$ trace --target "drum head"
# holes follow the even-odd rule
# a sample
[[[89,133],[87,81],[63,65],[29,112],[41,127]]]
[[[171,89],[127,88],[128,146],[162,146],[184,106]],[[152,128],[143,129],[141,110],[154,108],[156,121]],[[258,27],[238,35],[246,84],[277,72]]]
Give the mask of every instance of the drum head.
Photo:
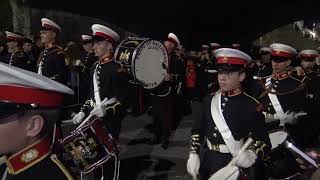
[[[147,40],[139,46],[135,52],[133,59],[133,66],[134,78],[146,89],[153,89],[159,86],[163,81],[166,74],[166,69],[168,66],[168,55],[166,50],[162,43],[158,41],[152,40]]]
[[[269,136],[272,147],[271,149],[273,149],[277,147],[281,144],[287,139],[288,135],[289,134],[285,131],[280,130],[278,131],[274,131],[276,132],[269,133]]]

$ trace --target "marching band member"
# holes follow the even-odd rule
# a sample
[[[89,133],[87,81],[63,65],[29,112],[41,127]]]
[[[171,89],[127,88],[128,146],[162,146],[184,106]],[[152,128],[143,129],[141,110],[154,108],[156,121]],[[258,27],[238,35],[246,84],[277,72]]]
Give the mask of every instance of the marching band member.
[[[8,48],[8,52],[10,53],[9,65],[15,66],[26,70],[33,71],[34,71],[34,69],[33,62],[27,57],[26,53],[24,53],[22,49],[22,45],[25,39],[23,36],[17,33],[9,32],[10,31],[5,31],[6,35],[6,39]]]
[[[244,153],[239,155],[240,157],[235,166],[242,168],[249,168],[255,163],[257,159],[263,159],[266,152],[270,147],[269,139],[265,127],[264,118],[261,107],[258,101],[246,93],[242,91],[241,83],[245,78],[245,67],[251,61],[251,57],[244,53],[238,50],[226,48],[222,48],[215,51],[215,56],[217,60],[218,72],[218,78],[220,90],[214,94],[206,97],[203,102],[201,110],[198,113],[197,119],[194,119],[194,124],[191,132],[190,153],[187,165],[187,169],[190,175],[195,176],[200,175],[200,179],[207,179],[213,174],[228,164],[234,155],[235,156],[243,144],[245,138],[252,136],[255,141]],[[201,148],[204,152],[201,162],[199,155]],[[205,146],[202,148],[203,141],[205,141]],[[259,175],[262,176],[261,172]]]
[[[61,27],[57,24],[51,20],[46,18],[42,18],[41,20],[42,24],[42,28],[40,32],[41,42],[45,44],[45,49],[40,52],[38,63],[38,74],[48,77],[61,83],[66,84],[67,80],[67,67],[65,62],[65,58],[63,54],[63,49],[59,46],[57,44],[57,37],[58,35],[61,31]]]
[[[74,179],[52,151],[52,134],[54,125],[59,119],[59,109],[63,100],[64,94],[73,94],[72,90],[65,86],[46,77],[27,71],[0,63],[0,92],[0,154],[6,155],[6,164],[7,168],[2,178],[6,180],[46,179],[49,180],[72,180]]]

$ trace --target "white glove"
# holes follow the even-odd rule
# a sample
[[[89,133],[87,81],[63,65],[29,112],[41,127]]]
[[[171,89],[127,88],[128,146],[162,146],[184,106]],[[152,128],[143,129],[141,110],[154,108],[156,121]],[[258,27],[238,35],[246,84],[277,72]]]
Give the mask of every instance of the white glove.
[[[290,124],[296,124],[299,117],[302,116],[307,115],[307,113],[302,111],[298,112],[292,112],[288,111],[280,116],[282,116],[282,118],[280,118],[280,126],[285,126],[283,125],[287,123]]]
[[[99,104],[101,105],[96,105],[92,111],[91,110],[90,115],[100,117],[100,118],[106,115],[106,110],[104,106],[105,105],[103,105]]]
[[[257,155],[251,150],[245,150],[244,152],[238,155],[238,161],[236,162],[236,166],[243,168],[248,168],[254,164],[257,158]]]
[[[82,63],[81,62],[78,58],[78,60],[76,60],[74,65],[77,66],[78,66]]]
[[[194,177],[198,175],[199,173],[200,164],[200,160],[198,154],[192,153],[189,156],[189,158],[187,162],[187,170],[190,175]]]
[[[74,116],[73,119],[73,123],[76,124],[80,123],[83,119],[85,117],[85,113],[84,112],[80,112]]]

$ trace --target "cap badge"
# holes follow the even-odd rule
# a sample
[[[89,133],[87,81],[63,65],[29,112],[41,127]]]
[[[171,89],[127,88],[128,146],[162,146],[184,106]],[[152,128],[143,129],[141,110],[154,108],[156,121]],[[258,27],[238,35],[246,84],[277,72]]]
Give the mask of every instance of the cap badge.
[[[21,161],[25,163],[28,163],[32,161],[38,157],[39,153],[36,149],[31,149],[25,153],[21,156]]]
[[[223,62],[226,63],[228,63],[229,60],[227,56],[224,56]]]

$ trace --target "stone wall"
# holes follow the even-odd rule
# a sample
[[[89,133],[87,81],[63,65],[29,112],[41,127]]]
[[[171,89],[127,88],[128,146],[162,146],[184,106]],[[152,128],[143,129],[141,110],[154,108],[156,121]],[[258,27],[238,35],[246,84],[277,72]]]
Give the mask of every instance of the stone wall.
[[[320,46],[320,43],[316,41],[303,37],[302,33],[293,29],[293,24],[289,24],[278,28],[266,34],[259,39],[258,39],[253,43],[256,45],[264,46],[268,46],[273,43],[282,43],[287,44],[299,50],[306,49],[315,49]]]

